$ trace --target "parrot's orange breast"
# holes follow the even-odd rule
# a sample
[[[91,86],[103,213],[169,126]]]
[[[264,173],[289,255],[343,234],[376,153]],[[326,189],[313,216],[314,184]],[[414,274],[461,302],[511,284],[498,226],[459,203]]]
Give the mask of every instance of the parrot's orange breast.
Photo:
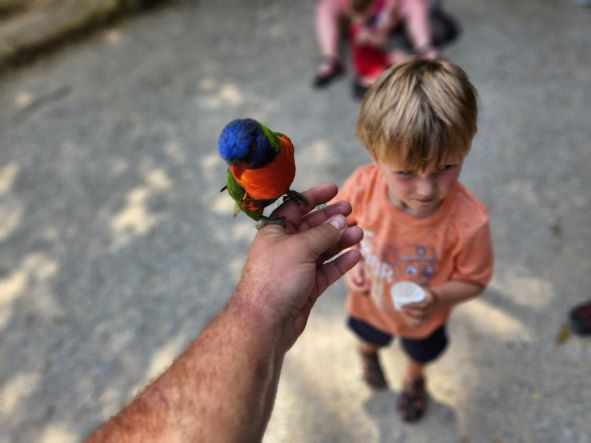
[[[284,135],[279,135],[280,143],[281,147],[274,160],[264,167],[256,169],[248,169],[240,171],[236,168],[232,170],[233,175],[240,186],[245,189],[249,197],[259,200],[268,200],[275,199],[284,194],[288,191],[295,177],[295,169],[294,148],[289,138]]]

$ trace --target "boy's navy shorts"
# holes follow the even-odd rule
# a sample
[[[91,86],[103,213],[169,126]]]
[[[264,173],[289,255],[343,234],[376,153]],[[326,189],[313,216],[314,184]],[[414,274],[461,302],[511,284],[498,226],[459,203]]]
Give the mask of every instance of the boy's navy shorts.
[[[401,338],[401,344],[406,354],[415,361],[419,363],[427,363],[432,361],[439,357],[447,347],[448,341],[445,324],[433,332],[431,335],[423,339],[415,339]],[[383,347],[388,345],[393,338],[393,336],[377,329],[365,322],[353,317],[349,317],[348,322],[348,326],[363,340],[377,347]]]

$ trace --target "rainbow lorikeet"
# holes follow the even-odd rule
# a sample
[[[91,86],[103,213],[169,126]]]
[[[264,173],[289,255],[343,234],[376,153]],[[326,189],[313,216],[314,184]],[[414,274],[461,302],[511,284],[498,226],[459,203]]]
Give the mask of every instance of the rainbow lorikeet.
[[[235,203],[234,215],[241,211],[254,220],[259,221],[258,228],[270,223],[284,224],[283,217],[265,217],[263,213],[265,208],[282,196],[286,199],[293,199],[299,202],[307,203],[305,198],[299,193],[289,189],[295,176],[294,146],[286,135],[271,130],[256,120],[249,118],[233,120],[224,127],[218,141],[218,150],[220,155],[229,165],[226,184],[221,191],[227,190]]]

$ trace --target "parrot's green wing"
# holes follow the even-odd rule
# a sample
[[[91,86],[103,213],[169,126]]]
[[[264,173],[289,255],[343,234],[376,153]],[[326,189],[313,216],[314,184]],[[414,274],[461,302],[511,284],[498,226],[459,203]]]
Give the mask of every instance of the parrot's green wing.
[[[227,170],[227,176],[226,185],[228,192],[234,201],[239,204],[245,196],[246,192],[237,182],[234,177],[229,168]]]
[[[231,171],[228,167],[227,174],[227,178],[226,187],[230,196],[234,201],[237,209],[234,214],[241,211],[254,220],[257,221],[262,217],[266,201],[259,202],[250,198],[246,197],[246,191],[240,186],[231,172]]]

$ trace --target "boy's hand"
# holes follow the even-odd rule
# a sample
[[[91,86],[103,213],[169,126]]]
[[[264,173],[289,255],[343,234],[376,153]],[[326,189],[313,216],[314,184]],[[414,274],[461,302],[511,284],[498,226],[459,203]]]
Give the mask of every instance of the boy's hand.
[[[432,289],[427,288],[423,288],[426,294],[426,298],[422,302],[414,303],[409,303],[402,306],[401,312],[408,325],[412,327],[420,327],[431,314],[435,310],[437,306],[438,297]]]
[[[365,275],[364,266],[362,262],[360,262],[352,268],[345,276],[345,282],[350,291],[358,293],[365,295],[369,295],[369,292],[371,288],[370,280],[367,279]]]

